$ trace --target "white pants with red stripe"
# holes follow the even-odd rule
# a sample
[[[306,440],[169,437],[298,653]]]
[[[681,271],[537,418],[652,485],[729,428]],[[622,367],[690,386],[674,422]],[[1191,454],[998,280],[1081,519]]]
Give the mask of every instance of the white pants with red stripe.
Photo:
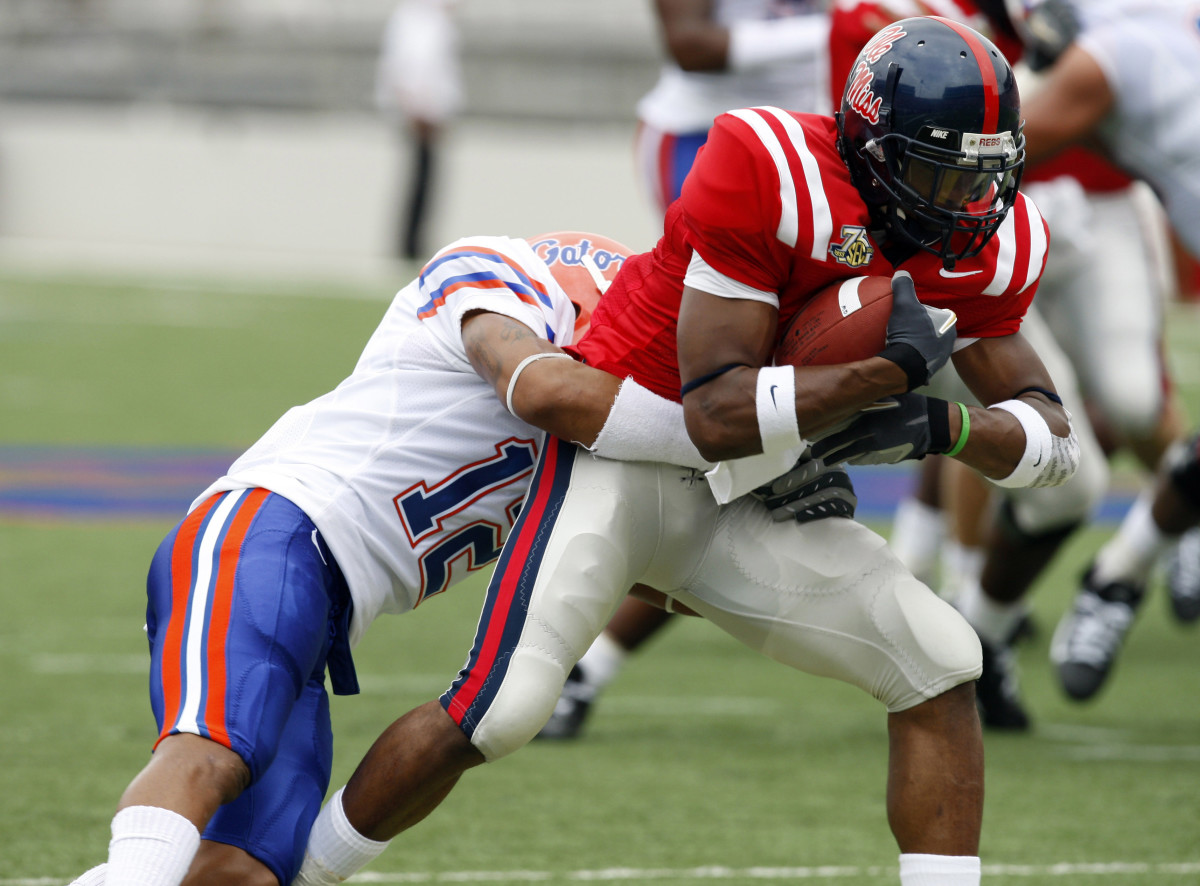
[[[980,675],[981,657],[977,635],[954,609],[914,578],[891,552],[883,538],[853,520],[834,518],[809,523],[775,522],[761,502],[748,496],[718,507],[702,476],[688,469],[647,463],[620,463],[594,457],[581,447],[551,439],[543,452],[526,502],[490,583],[474,647],[456,683],[442,696],[441,703],[488,760],[498,759],[527,743],[549,719],[569,671],[599,634],[630,587],[639,582],[664,591],[756,651],[798,670],[842,680],[866,690],[892,711],[905,710]]]

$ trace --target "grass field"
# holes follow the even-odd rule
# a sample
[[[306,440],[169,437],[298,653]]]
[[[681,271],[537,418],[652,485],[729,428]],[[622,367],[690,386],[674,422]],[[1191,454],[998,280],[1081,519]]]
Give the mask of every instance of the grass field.
[[[895,884],[896,851],[882,811],[886,739],[882,710],[855,689],[782,670],[699,621],[684,621],[635,659],[604,698],[583,741],[564,745],[535,744],[507,760],[472,772],[435,815],[403,836],[361,878],[363,882],[565,882],[601,879],[672,884],[835,881],[850,884]],[[0,448],[28,445],[238,450],[254,440],[281,411],[326,389],[347,373],[391,293],[354,287],[196,281],[46,277],[0,271]],[[0,886],[62,883],[104,858],[113,804],[148,752],[154,730],[146,698],[143,582],[150,554],[176,517],[71,519],[0,515],[0,670]],[[988,780],[983,854],[988,882],[1105,886],[1200,883],[1200,633],[1171,623],[1160,591],[1148,603],[1111,687],[1092,705],[1065,702],[1051,681],[1045,645],[1082,565],[1110,528],[1101,526],[1076,537],[1034,595],[1039,635],[1021,650],[1024,690],[1037,723],[1031,736],[987,736]],[[465,656],[483,585],[459,587],[408,617],[381,620],[355,655],[365,692],[334,704],[338,785],[386,722],[444,689]],[[1197,317],[1179,308],[1170,329],[1189,406],[1196,415]],[[16,480],[0,460],[0,487]]]

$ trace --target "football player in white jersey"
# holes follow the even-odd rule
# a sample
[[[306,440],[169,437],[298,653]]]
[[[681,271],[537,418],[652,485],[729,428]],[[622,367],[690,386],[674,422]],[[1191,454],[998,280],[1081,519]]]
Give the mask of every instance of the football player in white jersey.
[[[167,536],[153,559],[147,584],[152,704],[160,732],[151,760],[125,790],[113,821],[108,861],[75,881],[80,884],[141,883],[190,883],[289,884],[299,869],[307,836],[329,783],[333,743],[324,674],[339,695],[358,692],[351,651],[377,614],[406,612],[496,559],[509,533],[548,431],[615,458],[664,458],[699,468],[709,466],[686,437],[680,405],[572,359],[561,350],[585,329],[600,295],[630,252],[598,234],[562,233],[521,240],[502,237],[465,238],[441,250],[393,301],[350,375],[333,390],[288,412],[195,501],[187,517]]]
[[[1153,187],[1181,241],[1193,258],[1200,256],[1200,14],[1191,0],[1106,0],[1089,4],[1062,0],[1015,0],[1009,5],[1029,44],[1052,60],[1041,85],[1025,106],[1025,127],[1031,162],[1045,158],[1068,146],[1087,140],[1099,143],[1118,164]],[[1121,530],[1086,572],[1075,603],[1057,627],[1050,651],[1064,689],[1070,697],[1081,700],[1092,697],[1103,685],[1145,592],[1144,546],[1127,543],[1127,538],[1148,538],[1153,489],[1146,489],[1126,519],[1147,531]]]

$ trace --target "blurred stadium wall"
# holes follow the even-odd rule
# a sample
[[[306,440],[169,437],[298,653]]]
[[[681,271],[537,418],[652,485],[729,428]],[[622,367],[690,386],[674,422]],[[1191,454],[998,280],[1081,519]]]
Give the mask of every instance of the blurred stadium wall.
[[[359,272],[386,269],[404,146],[372,106],[374,66],[390,0],[0,0],[0,261],[86,263],[105,262]],[[467,109],[450,136],[434,233],[437,243],[473,232],[525,234],[566,226],[603,230],[640,248],[651,242],[656,230],[634,181],[631,150],[635,101],[654,82],[660,57],[648,0],[459,0]]]

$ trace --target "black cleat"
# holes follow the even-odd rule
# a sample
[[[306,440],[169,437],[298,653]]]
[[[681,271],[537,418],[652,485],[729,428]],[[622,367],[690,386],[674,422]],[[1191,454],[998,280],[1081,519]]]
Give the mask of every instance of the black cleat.
[[[1030,726],[1030,719],[1019,699],[1016,662],[1011,646],[994,646],[981,640],[983,655],[983,671],[976,685],[976,700],[983,726],[990,729],[1009,731],[1027,731]]]
[[[1112,668],[1123,641],[1131,626],[1144,594],[1144,588],[1127,582],[1111,582],[1100,587],[1093,578],[1093,570],[1089,567],[1071,610],[1065,614],[1056,629],[1050,647],[1051,660],[1055,664],[1061,686],[1068,696],[1079,701],[1090,699],[1100,690]]]
[[[1171,609],[1177,620],[1183,623],[1191,623],[1200,618],[1200,528],[1185,531],[1168,562],[1167,573],[1167,583]]]

